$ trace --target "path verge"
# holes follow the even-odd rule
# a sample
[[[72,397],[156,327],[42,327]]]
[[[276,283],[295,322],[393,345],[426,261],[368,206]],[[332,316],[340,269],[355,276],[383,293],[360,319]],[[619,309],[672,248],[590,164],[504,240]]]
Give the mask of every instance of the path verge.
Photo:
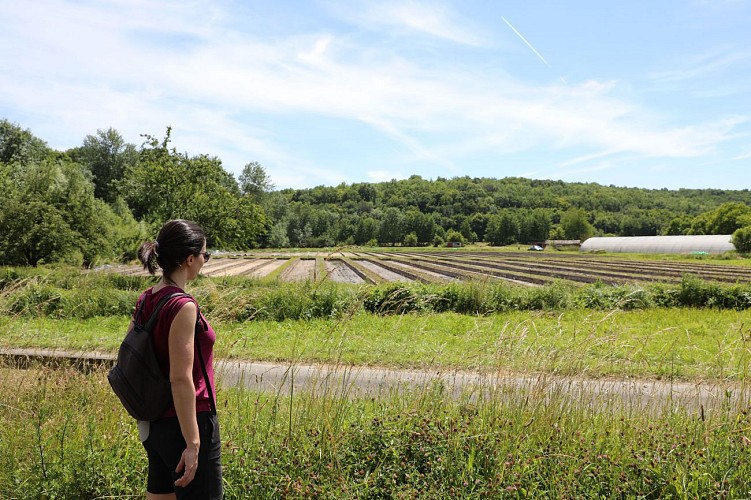
[[[645,408],[656,409],[684,408],[693,411],[704,412],[730,405],[748,405],[751,388],[741,383],[671,381],[628,378],[610,378],[596,379],[574,376],[562,376],[547,374],[523,374],[500,371],[477,372],[462,370],[420,370],[344,365],[310,364],[291,362],[267,362],[248,360],[220,359],[215,361],[216,374],[222,387],[242,386],[252,390],[288,394],[301,391],[344,397],[379,397],[430,389],[441,390],[458,398],[477,399],[499,393],[505,397],[536,398],[550,398],[554,395],[567,401],[601,406],[607,404],[626,405],[635,409]],[[24,368],[40,364],[53,367],[74,367],[80,370],[91,370],[105,368],[114,364],[116,354],[97,351],[75,351],[21,348],[11,349],[0,349],[0,359],[10,366]]]

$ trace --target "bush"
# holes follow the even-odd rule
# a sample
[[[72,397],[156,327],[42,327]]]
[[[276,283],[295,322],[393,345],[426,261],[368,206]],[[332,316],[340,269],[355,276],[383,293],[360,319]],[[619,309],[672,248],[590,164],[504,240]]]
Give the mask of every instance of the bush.
[[[518,310],[522,308],[522,298],[518,287],[511,286],[503,282],[491,285],[490,290],[486,299],[487,308],[489,312],[505,312],[513,310]]]
[[[433,311],[440,312],[450,311],[465,314],[486,314],[489,310],[485,299],[486,293],[485,287],[479,283],[475,282],[458,284],[454,283],[439,288],[432,303]]]
[[[555,282],[554,284],[538,287],[528,289],[523,296],[521,309],[530,310],[547,310],[566,309],[571,306],[571,289],[559,282]]]
[[[751,254],[751,226],[746,226],[736,230],[732,236],[732,242],[738,252],[744,254]]]
[[[363,300],[363,306],[366,311],[377,314],[400,314],[417,311],[422,308],[421,301],[413,289],[400,283],[391,283],[376,287],[366,291]]]
[[[581,307],[595,309],[620,309],[627,310],[642,309],[651,305],[652,301],[649,293],[645,290],[631,286],[608,286],[601,282],[584,287],[576,293],[576,302]]]
[[[408,247],[414,247],[418,246],[418,241],[416,233],[412,232],[408,234],[404,238],[403,242],[403,246]]]

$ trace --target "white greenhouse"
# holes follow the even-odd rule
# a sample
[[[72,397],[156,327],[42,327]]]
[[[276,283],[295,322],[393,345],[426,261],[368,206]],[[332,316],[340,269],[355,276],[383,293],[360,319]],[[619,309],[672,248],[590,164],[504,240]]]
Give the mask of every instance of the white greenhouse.
[[[622,237],[591,237],[581,244],[580,251],[584,252],[601,251],[617,253],[650,253],[683,254],[702,252],[717,254],[735,250],[735,246],[731,243],[732,235],[681,235],[679,236],[644,236]]]

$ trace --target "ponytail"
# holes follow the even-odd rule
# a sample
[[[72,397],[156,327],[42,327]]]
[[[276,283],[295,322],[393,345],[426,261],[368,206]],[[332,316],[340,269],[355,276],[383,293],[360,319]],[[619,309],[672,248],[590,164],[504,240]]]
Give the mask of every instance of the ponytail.
[[[162,227],[155,241],[145,242],[139,247],[138,257],[144,267],[151,275],[155,274],[158,267],[162,269],[164,276],[169,277],[189,255],[199,255],[205,243],[205,235],[203,229],[194,222],[180,219],[167,221]]]
[[[157,267],[158,249],[159,245],[157,241],[153,241],[149,242],[145,242],[138,248],[138,257],[144,268],[146,270],[153,276],[156,272]]]

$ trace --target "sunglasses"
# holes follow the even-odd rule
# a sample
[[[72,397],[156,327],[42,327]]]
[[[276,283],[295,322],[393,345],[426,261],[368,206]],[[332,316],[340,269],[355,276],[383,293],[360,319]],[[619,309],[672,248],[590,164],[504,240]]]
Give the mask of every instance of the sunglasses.
[[[208,262],[212,254],[211,253],[207,251],[202,254],[204,258],[204,262]]]

